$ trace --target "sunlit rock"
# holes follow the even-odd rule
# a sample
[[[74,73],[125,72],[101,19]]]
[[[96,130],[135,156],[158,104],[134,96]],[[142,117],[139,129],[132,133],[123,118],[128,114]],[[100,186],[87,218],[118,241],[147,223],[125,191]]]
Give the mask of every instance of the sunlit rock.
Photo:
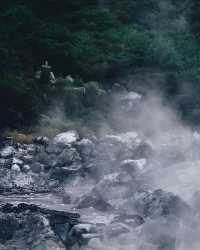
[[[65,146],[70,144],[74,143],[79,140],[79,136],[77,132],[75,131],[67,131],[69,132],[65,132],[57,135],[53,140],[53,144]]]
[[[13,156],[13,155],[15,151],[15,150],[12,146],[8,146],[4,148],[0,153],[1,157],[6,158]]]
[[[19,165],[15,164],[13,164],[11,168],[12,171],[15,172],[20,172],[21,170]]]
[[[23,163],[23,161],[19,159],[15,158],[13,158],[13,164],[15,164],[22,165]]]

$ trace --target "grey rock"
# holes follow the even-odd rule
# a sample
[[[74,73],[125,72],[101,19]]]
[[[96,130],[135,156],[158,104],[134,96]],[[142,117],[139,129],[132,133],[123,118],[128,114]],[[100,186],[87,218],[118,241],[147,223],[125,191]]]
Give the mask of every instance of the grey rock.
[[[49,144],[50,143],[50,139],[48,137],[44,136],[37,136],[33,138],[33,142],[40,145],[45,145],[45,146]]]
[[[91,140],[87,139],[83,139],[79,142],[78,142],[76,146],[78,147],[78,150],[83,158],[87,158],[93,156],[93,155],[95,151],[95,145]]]
[[[143,173],[145,169],[144,170],[146,163],[147,165],[147,163],[146,159],[142,159],[138,160],[127,159],[127,160],[122,161],[120,165],[120,167],[122,171],[126,171],[128,173],[132,175],[130,176],[137,176],[142,173]]]
[[[28,165],[23,165],[22,167],[22,171],[26,173],[28,173],[30,171],[31,167]]]
[[[31,164],[31,170],[35,173],[42,173],[40,172],[44,171],[44,165],[38,162],[34,162],[36,163]]]
[[[75,162],[80,162],[81,160],[81,159],[78,153],[75,148],[68,147],[64,149],[62,153],[58,156],[58,164],[61,166],[69,165],[74,163]]]
[[[109,203],[104,201],[102,197],[97,193],[91,192],[91,193],[92,194],[88,195],[83,196],[77,203],[79,204],[75,207],[79,209],[94,207],[92,208],[94,208],[100,211],[109,211],[113,210],[113,208]]]
[[[188,213],[190,212],[190,208],[182,199],[175,195],[171,193],[166,192],[162,190],[157,190],[152,193],[151,192],[141,193],[137,198],[135,202],[135,206],[138,213],[139,214],[145,217],[149,217],[154,218],[162,216],[164,217],[173,216],[179,217],[181,214]]]
[[[13,158],[13,162],[11,163],[16,164],[21,166],[23,163],[23,161],[19,159],[15,158]]]

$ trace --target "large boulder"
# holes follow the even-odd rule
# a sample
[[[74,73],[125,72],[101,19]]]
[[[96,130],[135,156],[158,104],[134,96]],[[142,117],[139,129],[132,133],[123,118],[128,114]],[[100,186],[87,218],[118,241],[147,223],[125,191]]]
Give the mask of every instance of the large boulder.
[[[173,216],[178,217],[189,212],[190,212],[190,207],[179,197],[171,193],[166,192],[162,190],[156,190],[153,192],[144,192],[140,194],[135,197],[134,205],[138,213],[144,217],[150,217],[152,218]]]
[[[76,235],[70,235],[70,231],[75,225],[79,224],[79,215],[74,213],[70,213],[41,208],[35,205],[30,205],[22,203],[16,206],[9,204],[4,204],[0,206],[0,221],[1,225],[0,230],[0,246],[2,250],[9,250],[13,249],[20,250],[24,249],[43,250],[64,250],[69,249],[76,240]],[[70,243],[69,238],[71,241]]]

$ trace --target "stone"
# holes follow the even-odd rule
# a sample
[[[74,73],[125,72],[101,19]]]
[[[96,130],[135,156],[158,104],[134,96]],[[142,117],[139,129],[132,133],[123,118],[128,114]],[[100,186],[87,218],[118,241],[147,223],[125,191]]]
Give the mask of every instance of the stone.
[[[45,151],[49,154],[53,154],[57,155],[61,153],[63,149],[63,148],[58,145],[53,144],[49,144],[45,149]]]
[[[13,217],[8,215],[2,214],[0,216],[0,242],[3,243],[7,242],[7,241],[12,239],[13,236],[19,228],[19,222]]]
[[[148,159],[154,155],[154,150],[152,146],[149,142],[141,142],[133,151],[132,158],[134,159],[138,159],[136,160],[143,158],[144,158]]]
[[[9,159],[5,158],[0,158],[0,166],[1,168],[5,168],[10,169],[12,165],[12,158],[7,158]]]
[[[73,130],[72,131],[68,131],[57,135],[53,140],[53,144],[58,145],[66,146],[74,143],[78,141],[79,140],[79,136],[77,132]]]
[[[31,169],[29,165],[23,165],[22,167],[22,171],[26,173],[28,173],[30,170]]]
[[[50,140],[48,137],[44,136],[37,136],[33,138],[33,142],[36,144],[42,145],[46,145],[45,146],[49,144]]]
[[[42,173],[40,172],[44,171],[44,165],[38,162],[34,162],[36,163],[31,164],[31,170],[35,173]]]
[[[79,155],[75,148],[68,147],[66,148],[65,148],[61,154],[57,156],[57,162],[59,166],[64,166],[72,164],[76,162],[80,162],[81,160]]]
[[[127,89],[122,85],[121,85],[118,83],[114,83],[111,89],[110,90],[111,93],[114,94],[118,94],[127,93]]]
[[[5,158],[12,157],[15,151],[15,150],[12,146],[8,146],[6,147],[2,150],[0,154],[2,158]]]
[[[13,164],[16,164],[21,166],[23,163],[23,161],[19,159],[15,158],[13,158]]]
[[[86,233],[96,233],[96,228],[93,224],[87,223],[80,223],[82,224],[78,224],[74,226],[73,227],[71,230],[70,234],[71,236],[74,235],[79,236]]]
[[[83,139],[79,142],[78,142],[76,146],[77,146],[78,150],[83,158],[87,158],[91,156],[93,155],[91,154],[93,154],[95,150],[95,146],[94,144],[91,140],[87,139]]]
[[[136,198],[135,203],[134,205],[138,213],[139,214],[144,217],[149,217],[154,218],[162,216],[164,217],[171,216],[179,217],[182,214],[191,212],[190,211],[190,207],[179,197],[171,193],[163,191],[164,190],[156,190],[153,192],[146,192],[142,193]]]
[[[142,159],[136,160],[128,159],[123,161],[122,161],[120,165],[120,167],[122,171],[126,171],[127,172],[133,176],[136,176],[141,173],[144,172],[145,169],[144,168],[147,162],[146,159]]]
[[[120,215],[119,215],[115,217],[113,222],[123,223],[131,227],[136,227],[141,225],[145,222],[143,218],[142,217],[138,215],[128,214],[122,214]]]
[[[60,238],[62,241],[63,242],[67,242],[68,238],[68,236],[70,229],[70,225],[69,223],[65,223],[63,224],[55,224],[54,227],[54,232],[56,232],[56,233]]]
[[[12,171],[15,172],[20,172],[21,170],[19,165],[15,164],[13,164],[11,168]]]
[[[61,167],[57,167],[53,169],[52,169],[51,173],[51,177],[55,179],[57,179],[62,182],[63,181],[67,179],[65,178],[71,177],[78,174],[81,170],[82,169],[82,165],[80,164],[75,164],[74,162],[74,164],[67,166]]]
[[[90,193],[92,194],[84,196],[78,201],[78,205],[75,207],[78,209],[88,208],[92,207],[100,211],[109,211],[113,210],[113,208],[109,203],[104,201],[101,197],[100,195],[94,193]]]

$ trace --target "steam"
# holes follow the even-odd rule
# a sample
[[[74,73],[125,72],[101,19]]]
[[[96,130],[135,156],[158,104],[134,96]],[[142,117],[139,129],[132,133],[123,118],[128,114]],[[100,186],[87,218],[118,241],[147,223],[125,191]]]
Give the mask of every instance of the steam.
[[[193,131],[190,127],[183,123],[178,113],[171,108],[169,104],[167,105],[162,96],[158,91],[150,91],[147,96],[135,99],[133,111],[124,112],[123,106],[117,106],[117,100],[128,94],[121,93],[115,98],[110,113],[110,124],[117,124],[117,135],[121,130],[120,136],[135,132],[141,140],[148,142],[151,146],[154,152],[153,156],[148,160],[148,164],[145,167],[145,177],[151,190],[162,189],[177,195],[190,206],[193,212],[189,212],[185,215],[180,214],[181,219],[178,223],[175,218],[167,218],[147,219],[144,225],[138,227],[127,234],[123,234],[114,239],[109,237],[109,226],[103,243],[99,240],[93,240],[89,243],[92,249],[99,250],[158,250],[156,245],[151,242],[161,241],[165,239],[172,239],[170,245],[162,249],[171,250],[195,250],[200,249],[200,241],[198,237],[200,231],[199,214],[195,210],[200,204],[197,200],[199,196],[200,184],[199,180],[200,174],[200,135],[197,131]],[[113,200],[113,192],[120,197],[123,190],[120,186],[119,189],[110,193],[110,200]],[[108,192],[105,196],[109,196]]]
[[[178,195],[185,202],[190,206],[190,211],[184,215],[180,214],[180,220],[173,218],[164,218],[160,217],[152,219],[148,218],[143,225],[131,229],[128,227],[129,232],[120,235],[114,238],[110,236],[111,228],[110,222],[115,215],[106,212],[102,214],[96,211],[84,209],[82,212],[86,222],[89,216],[94,221],[107,221],[107,225],[104,231],[104,239],[93,239],[88,243],[92,250],[160,250],[154,242],[165,240],[167,238],[172,244],[162,249],[167,250],[200,250],[200,244],[199,236],[200,228],[200,219],[199,215],[200,201],[200,183],[199,179],[200,175],[200,134],[182,122],[178,113],[168,104],[159,91],[148,91],[145,96],[132,92],[122,92],[115,94],[110,98],[111,102],[106,128],[104,122],[98,134],[100,136],[99,141],[103,138],[116,140],[117,137],[127,145],[134,143],[137,145],[144,141],[152,148],[153,153],[149,159],[138,159],[144,164],[141,166],[143,178],[142,182],[133,184],[138,188],[147,188],[152,191],[159,189]],[[117,177],[118,170],[113,163],[113,158],[112,160],[101,167],[98,178],[101,181],[97,182],[89,177],[74,178],[66,184],[65,191],[72,197],[72,201],[74,205],[81,200],[83,196],[90,194],[94,189],[103,194],[102,198],[109,202],[120,210],[135,213],[134,209],[130,205],[130,201],[131,197],[126,196],[127,189],[123,186],[111,188],[107,192],[106,185],[107,181]],[[64,130],[68,128],[67,120],[60,105],[50,109],[47,116],[43,116],[41,123],[44,126],[48,126],[54,130],[60,128]],[[113,154],[112,149],[106,147],[101,150],[112,158]],[[127,228],[122,224],[123,230]]]
[[[200,215],[199,211],[200,205],[200,134],[182,122],[179,113],[162,97],[161,90],[145,90],[145,95],[126,91],[114,94],[110,99],[111,103],[107,115],[107,120],[103,122],[98,131],[99,140],[107,138],[116,140],[116,137],[128,144],[129,142],[138,144],[142,141],[146,143],[152,148],[153,154],[147,159],[138,159],[144,163],[142,169],[142,181],[133,183],[133,187],[132,194],[127,195],[128,191],[123,185],[115,187],[106,188],[106,183],[118,177],[120,169],[116,169],[114,155],[112,149],[108,147],[102,148],[102,153],[111,157],[110,162],[103,163],[97,173],[99,182],[89,177],[84,177],[74,178],[66,184],[65,190],[72,198],[73,205],[80,201],[83,197],[91,194],[94,190],[102,195],[102,198],[116,207],[119,213],[127,212],[133,214],[137,212],[132,205],[132,200],[138,195],[136,190],[140,188],[150,192],[159,189],[178,195],[189,207],[188,211],[184,214],[180,214],[178,219],[172,216],[170,217],[145,218],[145,223],[136,227],[129,227],[121,223],[115,224],[116,230],[123,229],[126,233],[120,234],[116,237],[112,237],[112,220],[116,215],[109,212],[101,212],[91,209],[83,209],[81,213],[86,222],[89,218],[100,223],[105,222],[106,226],[103,230],[103,239],[93,239],[89,241],[89,249],[94,250],[200,250],[200,244],[199,236],[200,230]],[[144,22],[148,22],[150,27],[153,32],[159,31],[152,49],[158,49],[158,55],[163,60],[168,57],[170,50],[174,50],[173,41],[167,33],[176,30],[183,31],[187,31],[188,27],[187,20],[184,11],[177,17],[177,7],[169,0],[166,1],[156,1],[158,8],[158,13],[147,13],[144,18]],[[69,125],[69,122],[64,113],[62,106],[56,104],[51,107],[47,115],[42,117],[41,122],[41,128],[46,128],[48,127],[52,136],[61,131],[67,130],[70,126],[74,129],[73,124]],[[151,80],[143,78],[144,82],[151,83]],[[166,241],[170,243],[167,245],[161,244]],[[188,91],[187,89],[181,89],[184,93]],[[161,243],[158,249],[157,242]],[[183,5],[187,4],[186,0]]]
[[[171,0],[167,0],[163,1],[156,0],[152,2],[156,7],[157,11],[153,12],[152,11],[146,14],[144,18],[149,27],[155,31],[163,31],[167,32],[174,31],[187,31],[189,27],[188,25],[187,18],[187,12],[189,9],[189,2],[186,0],[184,0],[180,3],[175,3]]]

